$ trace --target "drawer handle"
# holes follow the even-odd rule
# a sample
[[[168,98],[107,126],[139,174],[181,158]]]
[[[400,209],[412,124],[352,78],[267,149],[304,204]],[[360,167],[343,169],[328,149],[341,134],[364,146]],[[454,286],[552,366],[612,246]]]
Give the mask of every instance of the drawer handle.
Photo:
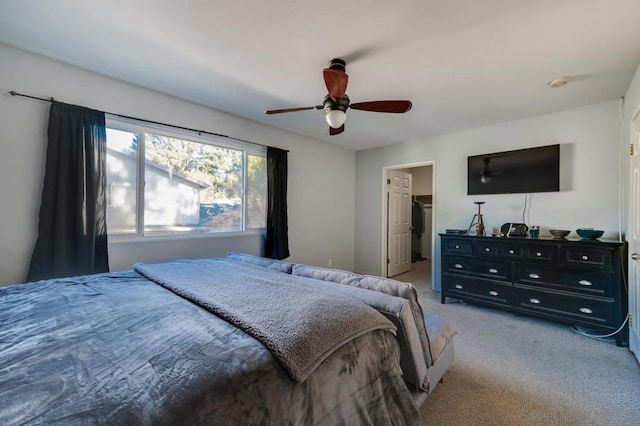
[[[494,268],[490,268],[489,271],[489,272],[493,274],[497,274],[498,272],[498,270]]]
[[[498,296],[498,292],[494,291],[489,291],[489,294],[492,296]]]
[[[541,252],[537,252],[536,255],[536,256],[541,257],[542,255],[542,253]]]
[[[540,300],[538,299],[532,298],[528,300],[530,301],[530,302],[534,304],[540,304]]]
[[[581,285],[586,286],[590,286],[593,284],[590,281],[586,280],[580,280],[579,283]]]
[[[528,275],[530,276],[529,277],[533,279],[538,279],[541,277],[538,274],[532,273]]]
[[[486,247],[488,248],[485,248],[485,252],[490,252],[491,251],[490,248]]]
[[[453,265],[455,266],[454,267],[457,269],[462,269],[462,265],[457,263]]]
[[[457,289],[462,289],[463,287],[462,285],[458,284],[456,284],[455,287]]]
[[[514,254],[514,250],[509,250],[509,254]]]
[[[586,314],[590,314],[594,312],[590,309],[585,307],[582,308],[580,308],[579,311]]]
[[[582,257],[582,261],[583,260],[585,261],[589,259],[587,255],[583,255]]]

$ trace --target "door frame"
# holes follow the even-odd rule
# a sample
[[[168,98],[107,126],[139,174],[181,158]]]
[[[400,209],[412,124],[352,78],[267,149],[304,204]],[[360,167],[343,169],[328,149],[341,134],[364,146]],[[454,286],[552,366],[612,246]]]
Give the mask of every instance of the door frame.
[[[436,255],[435,251],[436,219],[436,191],[436,160],[418,162],[401,164],[382,167],[381,180],[381,245],[381,253],[380,264],[381,276],[387,277],[388,239],[388,226],[387,203],[388,191],[387,187],[388,171],[394,170],[428,166],[432,166],[432,194],[433,198],[432,205],[432,239],[431,243],[432,247],[431,266],[431,278],[432,288],[435,283],[435,276],[436,270],[435,266]]]
[[[637,332],[638,328],[638,320],[640,320],[640,312],[637,311],[640,304],[640,284],[634,278],[633,283],[631,279],[633,272],[633,264],[638,261],[632,259],[633,250],[638,248],[629,243],[628,251],[627,255],[628,257],[627,276],[630,278],[627,280],[628,286],[628,318],[633,318],[633,326],[629,328],[629,349],[640,363],[640,341],[637,339],[640,333]],[[633,200],[638,196],[632,193],[634,189],[633,182],[633,157],[630,157],[628,175],[628,198],[627,225],[627,233],[631,233],[631,239],[633,239],[633,232],[636,226],[632,222],[635,217],[631,210],[635,207]],[[635,145],[635,132],[640,130],[636,121],[640,119],[640,104],[631,116],[629,126],[629,144],[636,148],[640,148]]]

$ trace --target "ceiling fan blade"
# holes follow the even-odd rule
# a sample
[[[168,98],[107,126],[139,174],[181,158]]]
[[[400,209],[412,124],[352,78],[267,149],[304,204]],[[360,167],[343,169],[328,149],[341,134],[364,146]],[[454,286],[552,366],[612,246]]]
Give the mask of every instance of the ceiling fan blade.
[[[339,99],[343,98],[346,92],[348,81],[348,75],[344,72],[328,68],[323,69],[323,74],[325,82],[329,95],[330,96],[335,99]]]
[[[315,109],[319,110],[324,108],[324,106],[320,105],[315,105],[317,106],[303,107],[293,108],[283,109],[267,110],[263,113],[269,115],[276,114],[292,112],[302,111]]]
[[[343,132],[344,132],[345,128],[344,123],[342,126],[336,129],[329,126],[329,134],[333,136],[333,135],[337,135]]]
[[[410,110],[412,106],[411,101],[405,100],[384,100],[380,101],[374,101],[355,103],[350,104],[350,108],[358,110],[368,111],[372,112],[393,113],[404,113]]]

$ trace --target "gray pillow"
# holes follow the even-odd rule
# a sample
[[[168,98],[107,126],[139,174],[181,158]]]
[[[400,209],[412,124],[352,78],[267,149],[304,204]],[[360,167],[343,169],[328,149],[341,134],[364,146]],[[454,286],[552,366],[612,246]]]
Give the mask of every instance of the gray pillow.
[[[293,266],[292,274],[329,282],[365,289],[406,300],[409,308],[401,313],[397,312],[395,317],[405,319],[392,321],[400,331],[399,338],[403,354],[409,354],[401,362],[406,381],[414,384],[426,392],[428,385],[427,368],[433,365],[437,356],[432,349],[429,335],[427,333],[423,316],[423,311],[418,301],[418,295],[414,286],[409,283],[405,283],[390,279],[373,276],[366,276],[346,271],[329,269],[299,264]],[[384,309],[370,304],[370,305],[388,316]],[[411,317],[412,321],[406,321],[407,314]],[[401,321],[400,325],[397,321]]]
[[[403,373],[403,379],[421,389],[428,392],[428,387],[427,364],[421,343],[419,334],[413,316],[409,301],[403,298],[391,296],[380,292],[372,292],[378,294],[375,301],[363,301],[383,314],[397,327],[397,337],[401,348],[400,355],[400,366]],[[360,288],[361,292],[368,290]]]
[[[407,299],[364,288],[351,285],[345,285],[341,283],[328,280],[304,279],[302,283],[359,300],[377,310],[390,320],[397,327],[397,336],[400,347],[400,366],[402,370],[404,380],[425,391],[428,391],[427,365],[420,338],[412,312],[410,303]],[[343,271],[331,271],[330,277],[336,278],[340,275],[335,272],[344,272],[342,278],[348,280],[353,279],[353,274]],[[296,270],[302,271],[296,264],[292,273],[295,275]],[[309,267],[308,272],[315,267]],[[316,268],[322,270],[324,268]]]
[[[373,276],[366,276],[356,284],[356,286],[385,293],[394,296],[400,297],[408,300],[410,304],[413,317],[420,337],[420,341],[423,349],[428,367],[432,366],[436,358],[432,352],[429,337],[425,327],[423,311],[419,303],[417,291],[413,285],[409,283],[404,283],[391,279]]]
[[[350,272],[340,270],[330,269],[300,264],[295,264],[292,270],[292,274],[295,275],[326,281],[354,286],[358,286],[357,283],[364,278],[364,276]]]
[[[237,261],[254,264],[278,271],[290,274],[292,273],[293,264],[273,259],[271,259],[240,253],[227,253],[226,259]]]

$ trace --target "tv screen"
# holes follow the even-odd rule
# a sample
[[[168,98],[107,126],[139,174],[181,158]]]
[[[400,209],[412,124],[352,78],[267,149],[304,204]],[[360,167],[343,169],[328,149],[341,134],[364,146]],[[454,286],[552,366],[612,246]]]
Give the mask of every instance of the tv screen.
[[[519,193],[548,192],[559,191],[560,144],[494,153],[468,157],[468,195]]]

